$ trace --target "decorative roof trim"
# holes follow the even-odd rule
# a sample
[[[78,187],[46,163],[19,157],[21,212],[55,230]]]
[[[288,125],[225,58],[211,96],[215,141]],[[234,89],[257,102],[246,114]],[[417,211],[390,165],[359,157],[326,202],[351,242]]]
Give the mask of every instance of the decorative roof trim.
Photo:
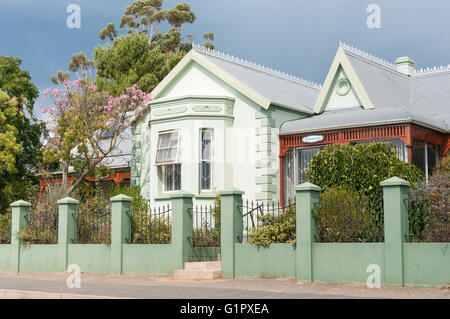
[[[216,50],[212,50],[208,49],[196,44],[193,44],[193,49],[197,52],[218,58],[236,64],[258,71],[277,77],[303,85],[316,89],[320,90],[322,86],[319,84],[298,77],[294,75],[288,74],[256,63],[233,56]]]
[[[422,68],[414,71],[414,76],[428,75],[432,74],[436,74],[446,72],[450,72],[450,64],[446,66],[441,65],[440,67],[434,67]]]
[[[345,50],[358,56],[362,57],[378,64],[380,64],[384,66],[394,70],[398,72],[396,65],[393,63],[378,57],[356,48],[342,42],[339,42],[341,48]]]

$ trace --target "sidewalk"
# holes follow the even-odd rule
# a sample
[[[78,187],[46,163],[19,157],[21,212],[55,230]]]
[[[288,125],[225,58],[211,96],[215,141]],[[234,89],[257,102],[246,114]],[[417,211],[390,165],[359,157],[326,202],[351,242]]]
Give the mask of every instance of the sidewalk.
[[[38,298],[61,299],[86,298],[134,298],[157,299],[285,299],[317,299],[330,298],[334,299],[351,298],[398,298],[413,299],[417,298],[436,299],[450,299],[450,288],[398,288],[386,287],[378,289],[369,289],[364,285],[346,284],[310,283],[298,282],[288,279],[241,279],[231,280],[225,279],[210,281],[174,281],[170,278],[135,276],[121,276],[81,274],[81,288],[67,288],[66,279],[70,274],[63,273],[53,274],[24,274],[0,273],[0,298],[22,298],[31,299]]]

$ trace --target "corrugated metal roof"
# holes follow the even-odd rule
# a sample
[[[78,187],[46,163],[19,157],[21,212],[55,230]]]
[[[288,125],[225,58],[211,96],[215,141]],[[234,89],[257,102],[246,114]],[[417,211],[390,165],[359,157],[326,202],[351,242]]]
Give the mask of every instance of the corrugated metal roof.
[[[194,50],[235,78],[254,90],[267,98],[274,104],[285,106],[300,111],[310,113],[320,90],[320,85],[304,80],[292,75],[290,75],[240,59],[216,51],[206,50],[194,45]]]

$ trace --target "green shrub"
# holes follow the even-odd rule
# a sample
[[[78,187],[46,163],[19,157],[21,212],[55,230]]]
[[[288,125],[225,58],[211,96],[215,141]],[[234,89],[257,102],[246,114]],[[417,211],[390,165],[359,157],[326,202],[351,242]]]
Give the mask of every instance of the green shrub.
[[[140,187],[136,186],[125,187],[117,186],[116,186],[111,189],[110,193],[110,197],[113,197],[118,195],[121,194],[128,196],[132,198],[132,202],[131,205],[135,211],[148,211],[149,209],[149,204],[147,199],[141,195],[141,191]]]
[[[316,225],[317,234],[316,238],[318,242],[374,242],[383,241],[383,228],[382,201],[370,200],[367,196],[363,196],[343,190],[330,188],[321,195],[321,201],[313,210],[312,214],[314,218]]]
[[[0,244],[5,244],[10,243],[11,237],[11,208],[10,208],[4,213],[6,214],[0,214]]]
[[[423,180],[423,176],[422,171],[412,164],[401,161],[393,150],[395,146],[390,143],[372,143],[368,144],[358,144],[354,145],[340,144],[334,144],[326,147],[313,157],[307,168],[306,175],[308,181],[321,187],[323,192],[331,188],[341,189],[349,192],[371,197],[378,197],[382,195],[382,189],[380,182],[394,176],[404,179],[410,182],[413,187]]]
[[[168,217],[168,216],[158,218],[149,216],[149,211],[145,210],[135,214],[131,215],[131,221],[132,243],[135,244],[171,244],[172,225]]]
[[[268,214],[259,216],[259,219],[257,227],[253,229],[246,229],[249,233],[248,242],[251,244],[261,245],[265,246],[274,243],[289,243],[296,244],[296,210],[294,204],[287,206],[285,210],[280,211],[278,215],[276,214],[272,215]]]

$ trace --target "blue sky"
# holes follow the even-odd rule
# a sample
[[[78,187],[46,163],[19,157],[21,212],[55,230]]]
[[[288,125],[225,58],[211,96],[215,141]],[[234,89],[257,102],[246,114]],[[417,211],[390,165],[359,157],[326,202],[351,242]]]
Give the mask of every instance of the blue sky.
[[[183,33],[195,35],[198,43],[204,32],[214,32],[216,48],[221,51],[320,83],[324,80],[337,49],[339,40],[392,62],[398,57],[407,55],[415,59],[417,68],[450,64],[450,40],[448,42],[450,2],[445,0],[368,0],[235,0],[183,0],[191,5],[198,18],[194,24],[186,26]],[[107,23],[112,22],[118,25],[121,15],[132,0],[0,0],[0,55],[19,57],[24,61],[22,67],[30,72],[33,81],[42,93],[50,85],[49,77],[58,70],[65,70],[73,53],[84,52],[90,57],[94,47],[103,43],[98,37],[98,33]],[[69,29],[66,25],[68,4],[78,4],[81,8],[81,29]],[[369,14],[366,10],[369,4],[378,4],[381,9],[381,29],[369,29],[365,23]],[[165,0],[163,7],[169,9],[181,1]],[[34,108],[39,115],[38,105],[43,102],[40,97]]]

